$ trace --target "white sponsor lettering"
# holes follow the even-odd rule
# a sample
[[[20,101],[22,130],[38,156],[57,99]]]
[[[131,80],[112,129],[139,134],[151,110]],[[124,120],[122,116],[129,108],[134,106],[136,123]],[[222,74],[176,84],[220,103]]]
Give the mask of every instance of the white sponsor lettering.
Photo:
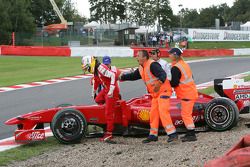
[[[237,100],[242,99],[250,99],[250,94],[238,94],[236,95],[235,96],[236,101]]]
[[[203,119],[203,116],[193,116],[193,121],[196,122],[197,122]],[[184,121],[182,120],[176,120],[174,124],[176,126],[184,124]]]
[[[28,139],[33,140],[43,140],[45,138],[45,134],[44,133],[36,132],[32,132],[32,133],[28,135]]]

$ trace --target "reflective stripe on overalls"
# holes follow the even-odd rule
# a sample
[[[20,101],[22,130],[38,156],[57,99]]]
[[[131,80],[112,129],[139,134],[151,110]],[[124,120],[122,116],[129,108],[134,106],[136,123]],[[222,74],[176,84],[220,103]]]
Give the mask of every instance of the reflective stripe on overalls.
[[[167,80],[160,86],[160,90],[158,92],[154,92],[154,84],[157,82],[158,78],[157,78],[151,73],[150,69],[151,63],[155,63],[153,62],[155,61],[149,60],[143,64],[145,66],[141,66],[139,70],[140,70],[140,74],[143,80],[146,85],[148,90],[152,97],[151,103],[150,114],[150,135],[154,135],[156,136],[158,135],[158,131],[160,120],[162,124],[162,125],[165,129],[168,135],[169,134],[175,133],[175,128],[173,125],[171,117],[169,111],[170,101],[168,97],[171,96],[171,87],[169,81]]]
[[[146,72],[150,79],[151,80],[145,81],[147,82],[144,81],[146,85],[152,84],[153,82],[159,80],[157,78],[153,78],[149,69],[147,69]]]
[[[195,103],[195,100],[198,96],[195,84],[193,79],[191,70],[189,66],[184,63],[186,62],[182,61],[174,65],[177,67],[178,67],[182,74],[182,75],[179,86],[175,88],[177,96],[177,97],[181,99],[181,115],[185,125],[188,130],[192,130],[195,129],[195,125],[194,124],[192,115],[194,103]]]
[[[185,79],[184,81],[180,81],[180,84],[186,84],[194,81],[191,75],[191,77],[188,77],[187,73],[184,68],[180,63],[178,63],[174,66],[176,66],[183,72]]]

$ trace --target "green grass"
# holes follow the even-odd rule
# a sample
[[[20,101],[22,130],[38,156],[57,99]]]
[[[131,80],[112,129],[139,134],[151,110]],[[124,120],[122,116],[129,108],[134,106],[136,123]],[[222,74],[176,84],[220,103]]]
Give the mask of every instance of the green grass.
[[[39,81],[49,79],[62,77],[66,76],[70,76],[74,75],[81,74],[80,61],[81,63],[80,58],[53,57],[0,57],[0,87],[3,86],[13,85],[35,81]]]
[[[246,81],[250,81],[250,75],[246,77],[244,77],[245,82]]]
[[[57,78],[82,74],[81,67],[80,68],[81,58],[79,57],[34,57],[4,56],[0,56],[0,87],[13,85],[27,83],[31,82]],[[120,68],[130,67],[134,67],[138,66],[137,61],[133,58],[121,58],[113,57],[112,60],[112,64]],[[195,57],[193,58],[184,58],[187,60],[201,59],[205,57]]]
[[[236,48],[250,48],[250,42],[246,41],[238,42],[233,41],[231,42],[232,41],[229,41],[225,42],[195,42],[189,43],[189,48],[192,49],[214,49],[218,48],[217,49],[221,48],[225,49]]]
[[[212,85],[211,87],[209,87],[205,89],[200,90],[198,91],[205,94],[209,94],[207,95],[215,93],[214,88]],[[243,78],[245,82],[248,81],[250,81],[250,75],[247,76]]]
[[[26,160],[32,157],[40,155],[45,152],[49,151],[53,151],[60,147],[62,145],[58,143],[58,142],[54,137],[50,137],[45,141],[39,142],[27,144],[28,145],[23,145],[19,147],[15,148],[2,152],[0,152],[0,166],[6,165],[14,161],[19,161]]]
[[[205,88],[207,89],[198,90],[199,92],[209,95],[215,93],[214,88],[212,85],[211,87]]]

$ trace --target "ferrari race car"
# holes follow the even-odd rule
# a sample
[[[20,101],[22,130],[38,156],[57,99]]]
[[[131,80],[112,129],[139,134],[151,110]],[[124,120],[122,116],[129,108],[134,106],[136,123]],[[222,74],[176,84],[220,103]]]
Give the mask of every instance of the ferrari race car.
[[[58,141],[65,144],[80,142],[82,138],[88,136],[88,126],[94,125],[105,128],[106,124],[104,109],[105,111],[105,105],[81,105],[77,106],[71,105],[61,105],[54,108],[36,111],[13,118],[4,123],[8,125],[17,125],[17,129],[15,132],[15,140],[21,142],[45,140],[45,133],[44,124],[49,123],[53,134]],[[217,131],[223,131],[228,130],[236,126],[239,118],[239,114],[249,112],[250,100],[250,86],[244,85],[244,80],[224,79],[216,79],[214,82],[214,90],[222,97],[213,97],[205,94],[199,93],[199,97],[196,102],[193,108],[193,119],[198,130],[204,129],[202,130],[211,129]],[[143,131],[148,133],[149,125],[149,115],[151,103],[151,99],[150,95],[144,95],[144,96],[131,99],[127,101],[121,100],[116,103],[114,116],[115,118],[116,129],[114,133],[122,135],[125,131],[128,134],[138,134]],[[181,109],[180,100],[173,97],[170,101],[171,105],[170,110],[171,116],[174,124],[180,131],[184,126],[183,120],[181,118]]]

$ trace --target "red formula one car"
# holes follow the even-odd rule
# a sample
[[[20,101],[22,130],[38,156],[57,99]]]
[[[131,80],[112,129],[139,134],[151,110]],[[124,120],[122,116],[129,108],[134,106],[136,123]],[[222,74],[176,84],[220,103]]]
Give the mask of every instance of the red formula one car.
[[[17,125],[17,129],[15,132],[15,137],[16,141],[26,141],[45,140],[45,135],[44,124],[49,123],[54,136],[61,142],[66,144],[78,142],[87,135],[87,130],[89,125],[96,125],[105,128],[106,123],[104,111],[106,105],[81,105],[79,106],[61,106],[54,108],[32,112],[10,119],[4,123],[8,125]],[[217,131],[224,131],[230,129],[236,125],[238,121],[240,112],[241,113],[249,111],[250,95],[250,86],[244,85],[244,80],[217,79],[215,80],[214,89],[221,97],[215,98],[205,94],[199,93],[199,97],[196,102],[193,109],[193,118],[196,125],[197,129],[208,128]],[[149,126],[149,115],[151,103],[151,98],[148,94],[143,96],[131,99],[127,101],[121,100],[116,104],[116,109],[114,114],[116,127],[117,128],[116,133],[121,134],[125,131],[131,133],[136,130],[135,135],[143,131],[148,130]],[[182,119],[181,120],[180,100],[172,97],[170,111],[173,122],[177,129],[181,129],[184,125]]]

